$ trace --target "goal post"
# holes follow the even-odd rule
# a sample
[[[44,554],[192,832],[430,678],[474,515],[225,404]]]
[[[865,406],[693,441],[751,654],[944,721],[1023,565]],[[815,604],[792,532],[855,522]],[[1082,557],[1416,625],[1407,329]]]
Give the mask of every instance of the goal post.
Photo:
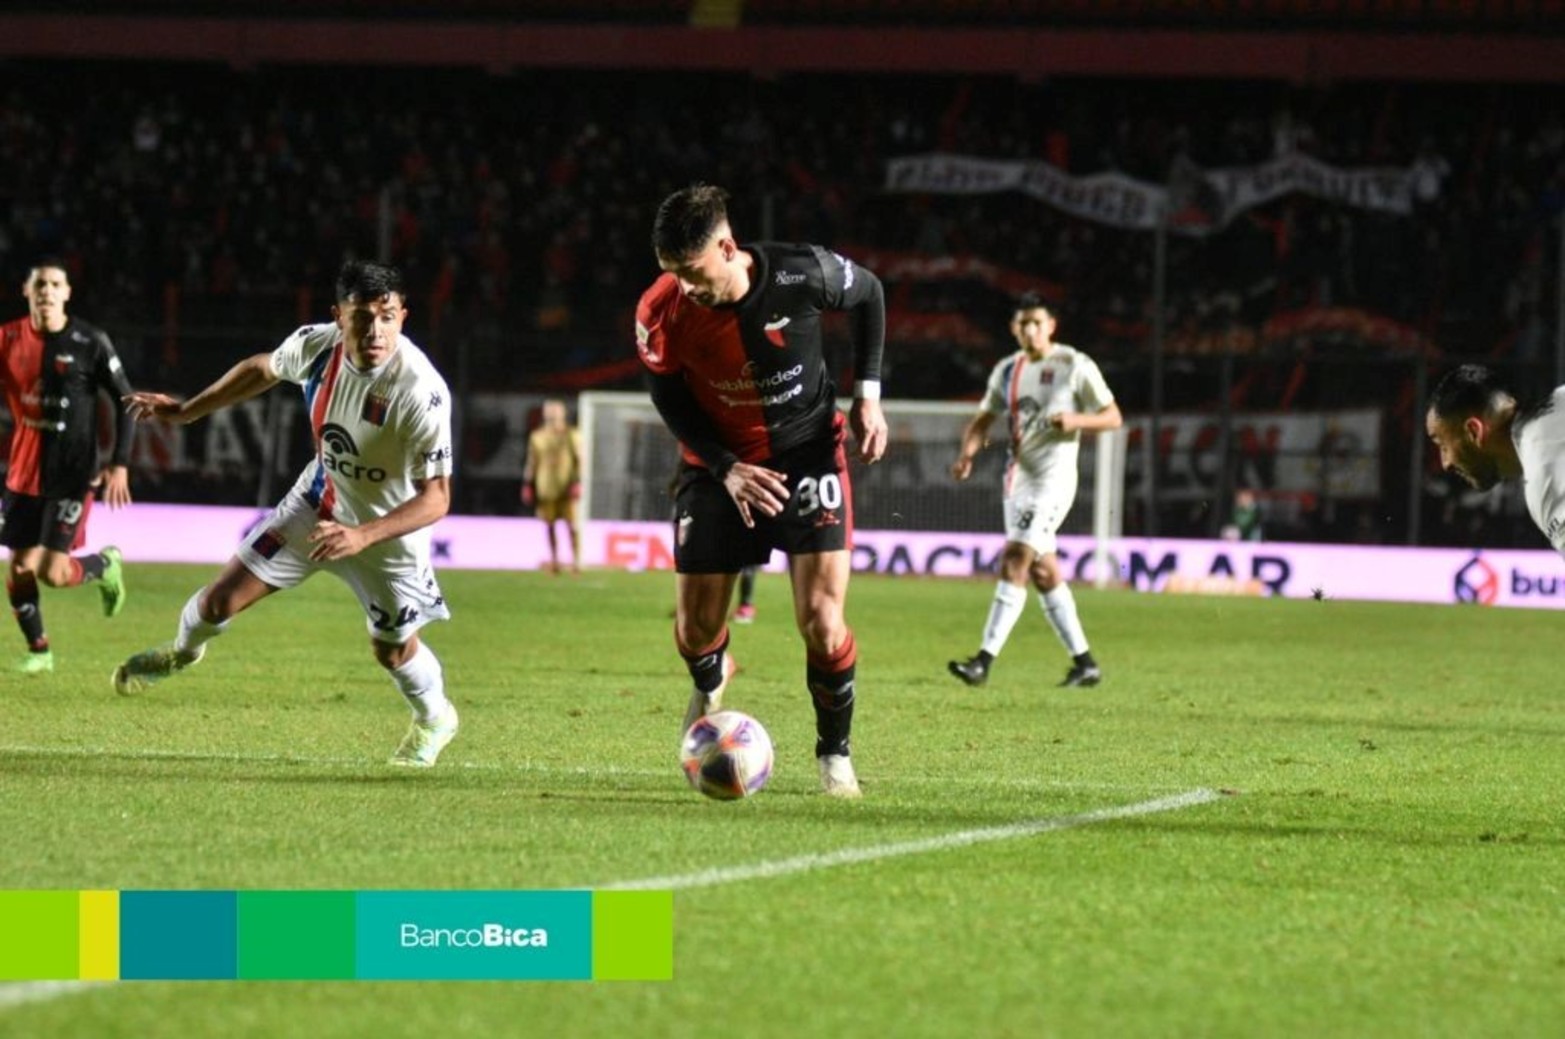
[[[889,429],[889,446],[883,461],[871,467],[854,460],[850,469],[856,527],[865,530],[999,534],[1003,528],[1001,493],[1007,451],[995,443],[977,456],[970,479],[959,483],[949,474],[963,430],[977,406],[972,402],[888,400],[881,401]],[[669,490],[679,459],[677,445],[646,393],[590,391],[581,395],[577,407],[583,447],[582,516],[589,521],[667,521],[672,517]],[[1122,535],[1126,440],[1123,431],[1082,437],[1080,491],[1061,533],[1094,536],[1097,559],[1110,559],[1112,543]],[[1094,579],[1100,586],[1114,580],[1111,566],[1093,566]]]

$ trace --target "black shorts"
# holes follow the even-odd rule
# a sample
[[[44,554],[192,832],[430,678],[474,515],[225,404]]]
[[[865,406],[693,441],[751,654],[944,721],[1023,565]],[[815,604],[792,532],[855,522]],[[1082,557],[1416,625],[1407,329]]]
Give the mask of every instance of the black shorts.
[[[46,498],[20,493],[7,489],[4,494],[3,509],[0,513],[0,545],[17,550],[41,546],[52,551],[69,552],[80,549],[85,541],[87,522],[94,497],[89,490],[80,498]]]
[[[676,479],[674,535],[676,572],[689,574],[736,573],[747,566],[766,564],[775,549],[791,556],[849,549],[852,543],[852,501],[842,425],[837,424],[834,436],[803,444],[761,465],[786,473],[791,495],[783,511],[773,518],[752,511],[756,527],[747,528],[733,499],[719,480],[706,468],[682,464]]]

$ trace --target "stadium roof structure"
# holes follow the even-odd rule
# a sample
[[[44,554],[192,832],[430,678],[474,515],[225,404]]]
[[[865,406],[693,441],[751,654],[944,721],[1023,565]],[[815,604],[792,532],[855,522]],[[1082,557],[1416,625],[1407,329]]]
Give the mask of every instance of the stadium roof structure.
[[[1565,0],[883,0],[342,0],[269,0],[263,16],[246,0],[23,0],[0,16],[0,58],[84,58],[218,61],[242,68],[265,64],[339,62],[484,68],[497,73],[536,68],[752,71],[761,75],[795,72],[915,72],[1008,75],[1031,81],[1060,76],[1206,77],[1315,82],[1370,80],[1469,82],[1558,82],[1565,79],[1559,44],[1565,33]]]

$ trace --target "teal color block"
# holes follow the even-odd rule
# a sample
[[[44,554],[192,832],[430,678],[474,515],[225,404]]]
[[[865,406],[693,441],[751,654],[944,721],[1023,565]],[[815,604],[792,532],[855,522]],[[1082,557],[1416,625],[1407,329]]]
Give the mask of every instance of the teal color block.
[[[120,977],[125,980],[231,980],[237,978],[237,899],[234,891],[123,891],[120,898]]]

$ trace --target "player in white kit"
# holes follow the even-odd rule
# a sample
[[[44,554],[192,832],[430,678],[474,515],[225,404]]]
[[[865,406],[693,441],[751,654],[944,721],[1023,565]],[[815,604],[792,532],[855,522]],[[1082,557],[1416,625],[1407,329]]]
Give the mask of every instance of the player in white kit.
[[[441,663],[417,634],[428,621],[450,617],[430,562],[431,526],[448,512],[453,461],[450,392],[426,354],[400,333],[407,314],[400,272],[379,264],[354,261],[344,265],[337,279],[334,322],[301,327],[272,352],[251,355],[197,395],[183,402],[162,393],[134,392],[125,399],[135,417],[184,424],[256,396],[284,380],[303,387],[316,453],[290,491],[263,522],[252,529],[214,581],[187,601],[174,642],[134,655],[117,668],[112,679],[119,693],[135,693],[200,661],[208,641],[222,633],[234,616],[276,591],[293,588],[318,571],[331,571],[350,586],[362,605],[375,658],[385,668],[413,711],[411,727],[391,758],[392,764],[430,767],[458,730],[458,714],[445,695]]]
[[[1095,686],[1102,673],[1089,649],[1070,589],[1059,566],[1056,534],[1074,502],[1078,482],[1077,467],[1081,433],[1111,430],[1122,426],[1122,415],[1096,363],[1079,350],[1053,341],[1057,321],[1051,307],[1040,298],[1031,294],[1018,300],[1010,327],[1020,349],[994,367],[979,409],[964,429],[952,474],[959,481],[970,477],[974,458],[987,442],[991,424],[1004,417],[1010,453],[1005,475],[1004,514],[1006,541],[1000,563],[1001,572],[977,654],[964,661],[950,661],[949,671],[970,686],[982,685],[1025,607],[1028,580],[1037,588],[1042,609],[1073,659],[1062,686]]]
[[[1506,479],[1522,478],[1524,498],[1530,516],[1556,551],[1565,556],[1565,385],[1524,400],[1511,391],[1494,371],[1482,365],[1472,364],[1457,367],[1440,380],[1432,392],[1426,418],[1426,432],[1439,451],[1440,465],[1478,490],[1487,490]]]

